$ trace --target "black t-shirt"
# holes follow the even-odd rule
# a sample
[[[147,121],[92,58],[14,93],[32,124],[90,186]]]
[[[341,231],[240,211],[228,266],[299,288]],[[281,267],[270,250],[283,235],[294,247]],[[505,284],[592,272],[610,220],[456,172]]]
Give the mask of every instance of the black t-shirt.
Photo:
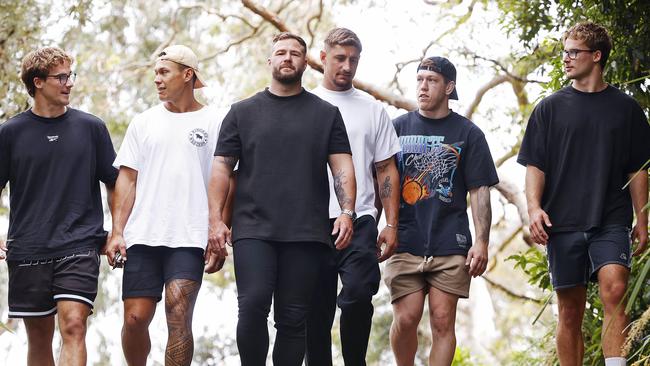
[[[483,186],[491,186],[498,183],[498,176],[484,134],[476,125],[466,118],[452,111],[447,117],[440,119],[430,119],[423,116],[417,111],[413,111],[394,119],[394,124],[402,149],[397,155],[401,184],[401,196],[399,216],[399,243],[398,252],[407,252],[420,256],[466,255],[472,244],[467,212],[467,194],[469,190]]]
[[[81,250],[96,248],[105,243],[106,233],[103,228],[103,213],[99,181],[113,186],[117,177],[117,170],[112,167],[115,153],[108,131],[101,120],[89,114],[70,108],[62,115],[55,118],[44,118],[36,115],[29,110],[15,116],[0,126],[0,187],[4,187],[9,181],[10,195],[10,207],[9,230],[7,238],[8,259],[13,260],[56,258]]]
[[[545,185],[541,203],[552,223],[551,231],[583,231],[602,226],[616,224],[630,226],[632,221],[632,208],[629,190],[623,188],[629,178],[628,174],[640,169],[650,156],[650,127],[642,110],[634,99],[610,85],[601,92],[585,93],[568,86],[545,98],[536,106],[529,120],[517,161],[521,164],[534,166],[545,172]]]
[[[338,153],[351,154],[348,138],[340,112],[337,108],[304,90],[297,95],[286,97],[276,96],[267,89],[247,99],[234,104],[224,119],[214,155],[239,157],[238,176],[233,209],[233,240],[249,238],[278,241],[312,241],[329,243],[329,186],[327,170],[328,155]]]

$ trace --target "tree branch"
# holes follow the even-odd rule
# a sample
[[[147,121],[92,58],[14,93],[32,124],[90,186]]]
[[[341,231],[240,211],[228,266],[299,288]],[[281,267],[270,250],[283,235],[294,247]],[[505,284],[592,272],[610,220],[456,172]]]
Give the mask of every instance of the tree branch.
[[[487,275],[483,275],[482,278],[491,286],[503,292],[510,297],[518,300],[534,302],[539,304],[543,304],[546,300],[533,298],[525,295],[518,294],[504,286],[491,279]]]
[[[475,112],[482,100],[484,96],[488,91],[505,82],[508,81],[508,77],[504,75],[496,75],[493,79],[479,89],[476,94],[474,99],[467,109],[465,113],[465,117],[471,120]]]
[[[357,88],[366,92],[379,100],[392,105],[398,108],[405,109],[409,111],[416,109],[417,105],[414,101],[399,95],[396,95],[384,89],[380,88],[359,80],[355,79],[352,84]],[[287,32],[291,31],[287,25],[274,13],[250,0],[241,0],[243,5],[282,32]],[[321,73],[323,72],[323,67],[319,60],[318,60],[307,54],[307,64],[313,69]]]

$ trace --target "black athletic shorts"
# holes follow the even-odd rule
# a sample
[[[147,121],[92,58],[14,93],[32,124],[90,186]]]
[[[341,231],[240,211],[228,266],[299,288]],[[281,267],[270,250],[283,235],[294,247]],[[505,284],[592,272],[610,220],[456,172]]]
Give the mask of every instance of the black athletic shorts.
[[[557,289],[588,285],[589,280],[597,282],[597,271],[606,264],[618,264],[630,269],[631,263],[631,242],[630,229],[624,226],[616,225],[593,229],[585,232],[559,232],[550,234],[547,246],[547,255],[553,288]]]
[[[133,245],[127,249],[127,260],[124,266],[122,293],[122,299],[137,297],[153,297],[159,302],[162,298],[162,292],[165,284],[174,279],[187,279],[201,283],[204,269],[204,253],[202,248],[189,247],[173,248],[162,246]]]
[[[37,260],[7,261],[9,270],[9,289],[8,293],[9,313],[9,318],[46,317],[57,313],[56,302],[61,300],[82,302],[92,308],[96,297],[100,262],[98,252],[93,249],[53,259]]]

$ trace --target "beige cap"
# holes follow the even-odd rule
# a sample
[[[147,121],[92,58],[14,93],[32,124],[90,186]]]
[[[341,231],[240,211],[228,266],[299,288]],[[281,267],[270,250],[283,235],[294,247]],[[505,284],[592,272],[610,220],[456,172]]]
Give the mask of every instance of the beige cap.
[[[194,87],[195,89],[204,87],[206,85],[202,76],[198,68],[198,59],[196,55],[189,47],[182,45],[172,45],[165,48],[158,56],[157,60],[168,60],[192,68],[196,76],[196,81]]]

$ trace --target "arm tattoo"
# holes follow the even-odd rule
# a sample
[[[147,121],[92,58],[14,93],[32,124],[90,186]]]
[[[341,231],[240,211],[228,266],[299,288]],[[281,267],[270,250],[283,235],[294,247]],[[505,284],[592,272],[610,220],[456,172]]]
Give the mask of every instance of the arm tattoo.
[[[333,176],[334,185],[334,189],[341,208],[345,207],[349,203],[351,202],[350,198],[346,194],[343,186],[346,182],[345,178],[345,174],[343,170],[339,169]]]
[[[390,181],[390,176],[386,176],[379,193],[380,193],[380,198],[383,199],[389,198],[391,194],[392,190],[392,184]]]
[[[386,170],[390,163],[390,161],[382,161],[384,162],[375,163],[375,169],[377,173],[382,173]]]
[[[229,169],[231,171],[233,170],[237,163],[239,158],[236,156],[220,156],[221,159],[217,159],[220,163],[225,164]]]
[[[477,194],[477,198],[478,206],[476,212],[478,216],[478,224],[476,230],[477,239],[488,242],[492,216],[491,209],[490,198],[490,194],[489,187],[483,186],[478,189]]]

